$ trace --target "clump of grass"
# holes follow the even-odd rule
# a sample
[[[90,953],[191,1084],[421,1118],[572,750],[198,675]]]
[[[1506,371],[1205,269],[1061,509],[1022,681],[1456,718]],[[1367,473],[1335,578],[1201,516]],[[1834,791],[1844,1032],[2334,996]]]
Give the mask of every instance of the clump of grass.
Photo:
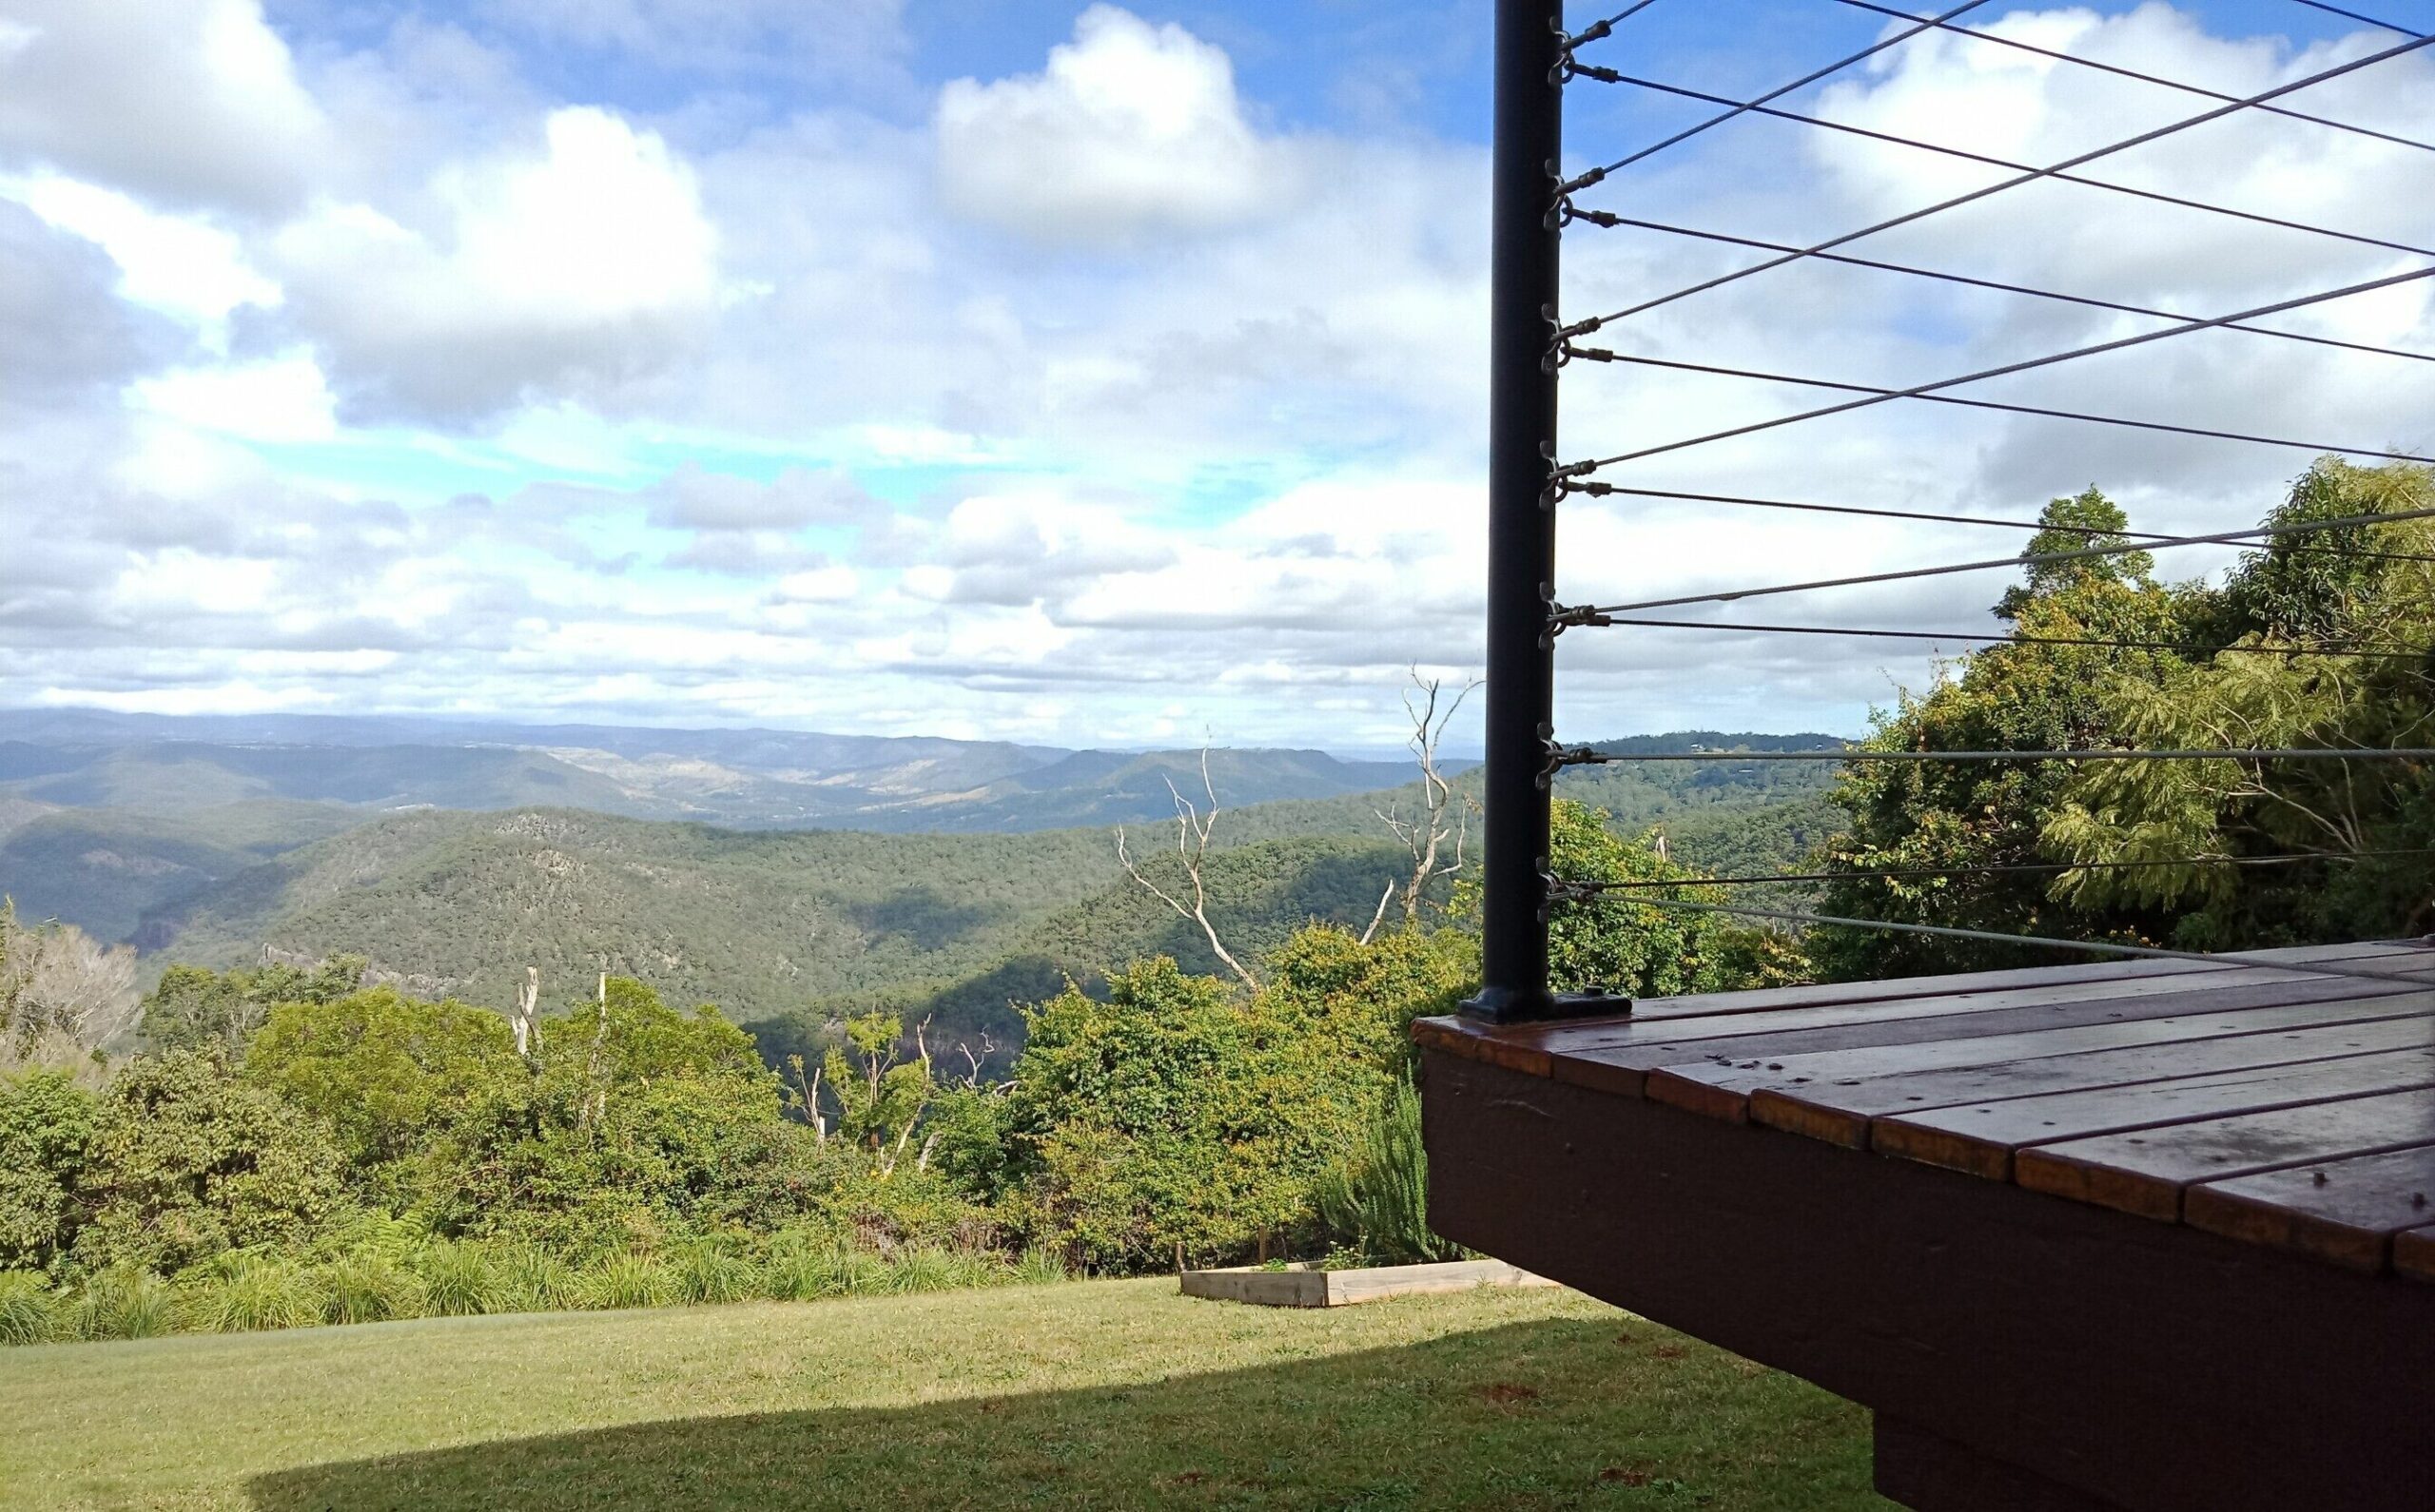
[[[88,1340],[151,1338],[174,1332],[179,1320],[176,1292],[166,1280],[148,1271],[129,1267],[119,1267],[94,1274],[84,1283],[54,1326],[54,1334]]]
[[[506,1310],[509,1299],[492,1254],[477,1242],[459,1241],[429,1244],[417,1252],[413,1268],[424,1290],[423,1311],[428,1316],[474,1315]]]
[[[780,1252],[772,1258],[765,1284],[770,1295],[792,1301],[876,1293],[886,1289],[890,1268],[876,1255],[846,1244],[838,1243]]]
[[[676,1290],[670,1270],[654,1258],[637,1253],[611,1256],[591,1269],[582,1280],[582,1305],[602,1310],[655,1307],[668,1304]]]
[[[743,1300],[760,1293],[763,1279],[759,1270],[748,1260],[710,1242],[689,1246],[675,1256],[669,1270],[675,1300],[691,1304],[727,1303]]]
[[[1017,1285],[1042,1285],[1064,1282],[1072,1278],[1063,1257],[1050,1247],[1035,1246],[1025,1250],[1013,1265],[1010,1280]]]
[[[49,1338],[59,1301],[45,1277],[35,1272],[12,1271],[0,1272],[0,1345],[31,1344]]]
[[[986,1258],[926,1246],[908,1248],[900,1251],[888,1268],[883,1289],[892,1293],[927,1292],[990,1285],[1003,1273]]]
[[[382,1252],[374,1250],[348,1254],[327,1264],[321,1271],[325,1321],[334,1324],[358,1324],[420,1316],[425,1307],[425,1285],[413,1271]]]
[[[293,1262],[267,1255],[232,1256],[183,1287],[179,1302],[183,1323],[198,1332],[237,1332],[299,1328],[323,1322],[327,1303],[315,1276]]]
[[[548,1311],[581,1306],[581,1280],[573,1267],[558,1255],[528,1242],[502,1245],[493,1252],[494,1271],[499,1285],[500,1311]]]

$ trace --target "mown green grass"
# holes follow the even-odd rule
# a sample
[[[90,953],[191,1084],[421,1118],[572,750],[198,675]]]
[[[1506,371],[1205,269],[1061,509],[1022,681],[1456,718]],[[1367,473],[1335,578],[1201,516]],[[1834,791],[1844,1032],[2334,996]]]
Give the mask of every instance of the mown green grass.
[[[1865,1414],[1828,1395],[1568,1292],[1502,1291],[1399,1299],[1318,1314],[1183,1299],[1167,1279],[892,1297],[606,1313],[453,1318],[255,1334],[10,1348],[0,1358],[0,1504],[10,1508],[253,1509],[257,1512],[605,1508],[683,1512],[750,1508],[1690,1508],[1825,1511],[1871,1508]]]

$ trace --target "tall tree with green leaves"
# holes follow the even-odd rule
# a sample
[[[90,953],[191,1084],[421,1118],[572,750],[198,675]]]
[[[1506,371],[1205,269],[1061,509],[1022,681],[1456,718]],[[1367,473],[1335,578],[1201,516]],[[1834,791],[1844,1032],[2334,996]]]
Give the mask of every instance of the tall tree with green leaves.
[[[1559,798],[1550,806],[1550,867],[1557,880],[1584,883],[1676,883],[1680,885],[1621,888],[1557,901],[1550,911],[1548,932],[1550,985],[1559,991],[1598,990],[1631,997],[1681,995],[1729,988],[1737,927],[1729,917],[1696,907],[1670,907],[1656,899],[1703,905],[1730,905],[1722,888],[1700,885],[1704,874],[1671,860],[1654,839],[1628,840],[1612,831],[1607,811]]]
[[[1846,768],[1834,796],[1848,824],[1822,848],[1824,868],[1843,874],[1821,888],[1819,910],[1831,915],[2032,935],[2146,938],[2158,924],[2136,906],[2088,916],[2052,898],[2052,873],[2001,869],[2044,866],[2043,825],[2073,781],[2070,763],[2026,758],[1970,762],[1855,762]],[[2066,750],[2120,744],[2120,688],[2159,687],[2187,668],[2178,652],[2137,646],[2014,643],[1964,656],[1923,694],[1904,693],[1863,744],[1882,751]],[[2007,590],[1994,611],[2029,640],[2183,644],[2184,626],[2210,611],[2206,593],[2157,584],[2147,552],[2134,552],[2054,562],[2036,558],[2090,546],[2125,545],[2128,519],[2094,490],[2048,503],[2029,548],[2025,582]],[[2045,958],[2018,946],[1826,926],[1812,934],[1812,951],[1829,979],[1856,979],[2036,964]]]
[[[2081,909],[2142,908],[2171,916],[2175,944],[2214,949],[2421,933],[2435,925],[2428,847],[2435,846],[2435,769],[2420,760],[2231,759],[2092,767],[2072,780],[2041,820],[2047,850],[2075,863],[2141,863],[2140,866],[2070,873],[2056,893]],[[2281,536],[2242,563],[2222,597],[2215,628],[2224,644],[2212,657],[2153,680],[2114,679],[2100,696],[2122,739],[2143,746],[2211,749],[2381,748],[2435,746],[2435,521],[2422,517]],[[2281,525],[2435,509],[2435,470],[2410,464],[2373,468],[2325,458],[2304,475],[2267,523]],[[2256,866],[2230,863],[2284,855],[2324,859]]]

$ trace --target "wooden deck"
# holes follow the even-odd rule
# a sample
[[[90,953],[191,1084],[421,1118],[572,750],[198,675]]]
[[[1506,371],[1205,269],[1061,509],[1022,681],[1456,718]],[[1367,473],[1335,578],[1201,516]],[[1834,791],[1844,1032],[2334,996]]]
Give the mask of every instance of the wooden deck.
[[[1811,1379],[1878,1409],[1880,1489],[1917,1507],[1984,1509],[2435,1507],[2435,989],[2288,968],[2334,963],[2435,983],[2435,946],[2403,942],[2257,953],[2219,965],[2153,960],[1643,1001],[1628,1018],[1492,1028],[1447,1018],[1420,1022],[1434,1224],[1448,1236]]]

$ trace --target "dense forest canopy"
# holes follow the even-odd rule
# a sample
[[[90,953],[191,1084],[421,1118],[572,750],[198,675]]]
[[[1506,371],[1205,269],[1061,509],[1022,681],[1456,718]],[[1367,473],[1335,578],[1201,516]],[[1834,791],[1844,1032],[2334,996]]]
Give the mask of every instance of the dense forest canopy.
[[[2435,509],[2435,472],[2414,464],[2371,468],[2328,459],[2311,468],[2263,523],[2282,530],[2360,518],[2367,522],[2278,534],[2245,557],[2224,585],[2159,580],[2150,552],[2128,549],[2124,513],[2094,491],[2050,504],[2032,554],[2114,546],[2115,553],[2037,565],[1997,606],[2023,640],[1962,657],[1948,676],[1881,715],[1870,744],[1890,750],[2134,748],[2209,750],[2417,748],[2435,743],[2435,519],[2406,516]],[[1834,795],[1848,823],[1825,854],[1847,876],[1824,889],[1824,913],[2210,950],[2425,933],[2430,925],[2429,846],[2435,844],[2435,775],[2425,761],[2231,758],[2200,761],[1853,764]],[[1821,968],[1844,979],[2022,963],[2019,946],[1825,928],[1815,944]]]

